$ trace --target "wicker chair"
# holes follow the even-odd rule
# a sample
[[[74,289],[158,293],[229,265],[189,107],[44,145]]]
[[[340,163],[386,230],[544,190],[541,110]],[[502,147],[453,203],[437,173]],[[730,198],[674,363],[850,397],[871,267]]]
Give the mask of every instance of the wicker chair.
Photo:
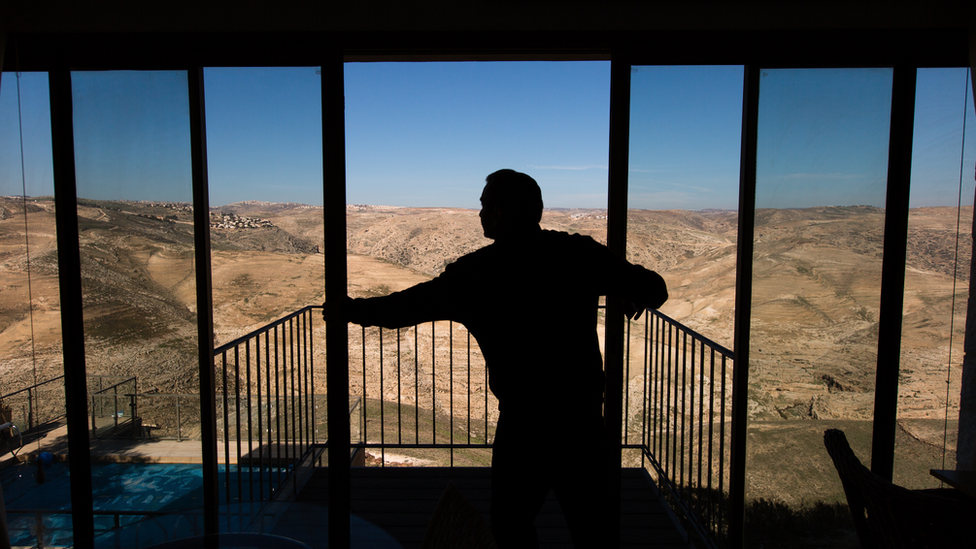
[[[902,548],[906,549],[972,547],[976,544],[976,503],[953,489],[925,490],[909,490],[891,483],[874,474],[863,465],[853,452],[843,431],[832,429],[824,432],[824,443],[840,476],[860,543],[865,549]]]
[[[467,499],[463,496],[454,483],[450,482],[443,493],[428,525],[422,545],[422,549],[498,549],[489,527],[483,518]]]

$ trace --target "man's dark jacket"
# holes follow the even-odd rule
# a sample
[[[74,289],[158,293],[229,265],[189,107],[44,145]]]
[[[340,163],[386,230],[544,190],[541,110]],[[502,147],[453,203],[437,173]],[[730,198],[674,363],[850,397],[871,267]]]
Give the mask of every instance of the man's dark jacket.
[[[499,400],[499,411],[532,414],[538,418],[557,417],[574,408],[591,410],[602,403],[604,381],[602,356],[597,330],[599,296],[614,295],[642,308],[658,308],[668,297],[665,283],[658,274],[617,257],[590,237],[540,229],[520,237],[493,243],[458,259],[435,279],[384,297],[349,301],[347,314],[350,321],[367,326],[405,327],[432,320],[452,320],[462,323],[478,341],[488,367],[490,388]]]

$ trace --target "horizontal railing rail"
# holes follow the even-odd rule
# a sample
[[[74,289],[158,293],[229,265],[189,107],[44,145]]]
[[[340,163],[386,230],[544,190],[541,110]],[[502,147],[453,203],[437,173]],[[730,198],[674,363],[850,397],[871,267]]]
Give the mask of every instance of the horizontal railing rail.
[[[107,394],[110,390],[113,394],[117,394],[120,387],[124,387],[130,384],[137,387],[137,378],[134,376],[129,376],[115,383],[91,393],[93,395]]]
[[[4,395],[0,395],[0,406],[9,409],[10,417],[1,419],[0,423],[5,423],[9,421],[15,424],[22,433],[26,433],[30,430],[50,422],[57,421],[66,417],[66,410],[64,402],[64,376],[61,375]]]
[[[53,383],[59,381],[63,381],[64,376],[62,375],[38,383],[29,387],[12,392],[4,395],[0,395],[0,403],[6,400],[22,393],[28,393],[48,384]]]

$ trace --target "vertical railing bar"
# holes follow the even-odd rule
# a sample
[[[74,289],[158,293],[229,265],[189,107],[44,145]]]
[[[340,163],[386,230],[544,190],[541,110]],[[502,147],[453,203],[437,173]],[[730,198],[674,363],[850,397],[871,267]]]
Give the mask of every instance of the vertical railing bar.
[[[652,321],[651,329],[653,336],[651,344],[654,350],[650,357],[651,377],[651,404],[650,411],[652,415],[651,423],[652,433],[650,444],[655,461],[659,463],[660,450],[659,446],[660,436],[660,418],[659,385],[661,353],[661,342],[660,319],[656,317]]]
[[[286,449],[291,463],[296,465],[298,457],[296,454],[295,440],[299,437],[296,413],[295,394],[296,389],[295,376],[296,363],[295,360],[295,332],[294,319],[289,319],[288,324],[288,340],[289,368],[286,368],[286,402],[290,400],[291,406],[291,434]],[[288,436],[288,431],[286,427],[286,436]],[[290,380],[290,386],[287,384]]]
[[[311,439],[309,428],[310,413],[309,408],[308,353],[308,320],[307,313],[299,316],[300,336],[300,341],[299,356],[301,368],[299,372],[300,386],[300,394],[302,405],[300,412],[300,422],[302,426],[302,450],[299,454],[300,459],[305,454],[305,450],[309,447]]]
[[[237,481],[237,494],[239,500],[241,498],[243,481],[241,467],[242,442],[240,417],[241,413],[240,400],[240,360],[239,345],[234,347],[235,373],[234,379],[235,387],[235,422],[236,444],[236,460],[235,469]],[[228,462],[228,482],[229,480],[229,468],[230,464]],[[231,500],[226,503],[230,504]]]
[[[307,346],[304,314],[295,316],[296,328],[295,332],[296,366],[297,370],[295,373],[296,383],[293,389],[297,392],[297,403],[296,408],[299,444],[296,453],[296,464],[300,462],[306,448],[308,440],[307,425],[307,393],[305,351]]]
[[[658,381],[660,377],[661,345],[662,336],[661,331],[661,323],[660,318],[654,317],[652,324],[652,332],[654,336],[652,344],[656,351],[651,355],[652,399],[651,412],[653,415],[652,422],[653,436],[651,442],[652,454],[657,462],[660,463],[660,415],[661,410],[660,403],[660,385]]]
[[[306,415],[304,375],[304,319],[302,315],[298,315],[295,319],[294,344],[296,358],[295,363],[296,371],[293,372],[293,392],[296,396],[292,397],[297,401],[294,410],[296,418],[298,445],[295,454],[295,463],[298,464],[304,452],[306,441]],[[297,475],[293,477],[297,479]]]
[[[680,380],[679,368],[681,367],[680,352],[681,333],[672,323],[668,323],[673,333],[672,340],[673,366],[672,381],[674,385],[672,408],[674,426],[670,433],[671,449],[671,468],[670,477],[673,483],[677,485],[680,467],[679,446],[680,432],[682,428],[680,424],[679,386]]]
[[[664,324],[666,331],[666,377],[667,391],[665,399],[665,410],[666,420],[664,424],[665,432],[664,441],[665,447],[663,451],[666,458],[665,467],[666,477],[670,480],[674,478],[672,463],[673,454],[672,445],[674,436],[672,427],[674,407],[672,404],[674,379],[673,369],[674,367],[674,332],[673,325],[665,321]]]
[[[315,390],[314,331],[314,314],[310,308],[308,315],[308,346],[308,365],[311,403],[310,408],[312,444],[316,443],[318,439],[317,434]],[[365,409],[365,402],[361,402],[363,409]]]
[[[27,392],[28,396],[28,429],[32,429],[34,426],[34,411],[33,392],[33,388],[28,388]],[[28,306],[33,307],[33,304]]]
[[[292,461],[297,467],[302,453],[302,448],[304,443],[303,432],[302,401],[301,372],[302,368],[301,357],[301,332],[300,319],[296,318],[289,321],[291,342],[292,367],[291,374],[291,395],[293,424],[292,429]],[[297,475],[292,475],[292,478],[297,480]]]
[[[665,430],[664,438],[663,461],[664,469],[668,478],[674,478],[670,469],[670,464],[671,454],[670,450],[671,430],[671,389],[672,381],[671,377],[672,355],[672,343],[673,331],[670,324],[665,323],[666,335],[666,378],[664,381],[666,384],[666,392],[664,406],[664,415],[665,417],[663,426]]]
[[[290,438],[289,431],[289,391],[288,378],[290,341],[286,324],[280,325],[281,357],[281,370],[278,372],[280,376],[277,381],[280,387],[280,406],[281,426],[279,433],[283,441],[280,445],[279,452],[279,459],[283,456],[282,464],[285,464],[285,480],[287,480],[287,466],[290,460],[289,442]],[[279,482],[279,486],[283,486],[283,482]]]
[[[223,397],[224,435],[225,473],[225,485],[226,503],[230,503],[230,483],[226,480],[229,476],[230,449],[229,432],[228,388],[227,363],[227,354],[225,350],[222,354],[222,365]]]
[[[697,490],[697,502],[698,509],[702,509],[701,503],[703,499],[702,488],[703,450],[704,417],[703,415],[704,409],[704,395],[705,379],[704,375],[705,367],[705,352],[706,348],[704,342],[702,342],[702,348],[699,354],[699,396],[698,419],[698,437],[697,480],[696,484]]]
[[[182,442],[182,430],[181,411],[181,407],[180,396],[176,396],[176,404],[177,426],[177,436],[178,442]]]
[[[272,377],[271,360],[271,342],[270,331],[265,331],[265,375],[267,407],[267,452],[262,449],[262,461],[267,453],[269,500],[273,494],[274,483],[273,476],[273,461],[271,458],[271,450],[273,446],[272,439],[272,415],[276,405],[272,405],[271,392],[271,381]]]
[[[623,438],[624,444],[629,444],[629,418],[630,414],[629,397],[630,363],[630,349],[631,327],[631,322],[628,318],[625,322],[625,352],[623,388],[624,393],[623,398],[623,407],[624,411],[623,418]]]
[[[247,444],[249,495],[250,501],[254,501],[253,440],[252,434],[253,430],[252,420],[251,383],[251,354],[250,349],[252,340],[248,339],[245,343],[245,360],[246,368],[245,372],[246,384],[247,406],[247,430],[248,446]],[[238,458],[240,468],[240,457],[239,460]]]
[[[255,371],[256,377],[257,419],[258,425],[257,429],[258,435],[258,494],[259,500],[264,501],[264,469],[265,465],[264,452],[264,440],[261,385],[262,381],[261,376],[261,333],[255,337]],[[267,331],[263,333],[267,338]]]
[[[306,447],[310,447],[314,440],[314,403],[312,400],[314,397],[314,392],[312,376],[312,358],[311,354],[312,344],[312,333],[311,329],[312,317],[310,308],[306,313],[303,321],[305,330],[304,335],[304,347],[303,347],[305,382],[305,416]]]
[[[415,432],[415,442],[419,445],[419,435],[420,431],[419,418],[419,412],[420,408],[419,395],[420,376],[419,369],[419,326],[414,326],[414,376],[415,380],[414,384],[415,394],[414,406],[415,412],[414,416]]]
[[[383,328],[378,326],[379,348],[379,391],[380,413],[380,432],[381,454],[381,467],[385,467],[385,434],[386,430],[385,417],[384,375],[384,357]]]
[[[678,388],[679,378],[678,369],[680,365],[679,349],[680,341],[680,333],[673,324],[669,322],[669,328],[671,335],[669,339],[671,343],[670,350],[670,354],[672,361],[670,372],[673,393],[672,391],[673,401],[669,401],[669,408],[672,413],[672,418],[673,426],[669,431],[670,449],[669,447],[670,461],[669,477],[674,484],[677,479],[678,459],[679,417],[678,419],[679,407],[678,403],[679,399]]]
[[[643,370],[642,372],[643,378],[641,404],[642,407],[641,420],[643,424],[641,428],[641,467],[645,467],[645,452],[649,453],[649,436],[648,429],[650,426],[650,421],[648,413],[648,402],[650,387],[649,367],[650,347],[649,333],[651,312],[645,312],[644,319],[644,334],[642,348],[643,355],[642,366]]]
[[[291,386],[289,384],[289,370],[293,367],[292,340],[290,330],[290,323],[282,323],[281,328],[282,351],[281,390],[282,419],[283,441],[282,448],[284,455],[284,463],[286,467],[285,479],[287,483],[287,468],[292,459],[292,438],[291,429],[293,425],[293,418],[289,414],[289,410],[293,408],[290,401]]]
[[[664,340],[663,351],[662,378],[662,442],[662,455],[661,462],[666,478],[670,478],[669,465],[670,461],[670,447],[671,377],[671,328],[669,324],[662,320],[662,327]]]
[[[401,338],[401,331],[399,327],[396,330],[397,339],[396,343],[397,353],[396,365],[397,373],[397,440],[398,444],[402,444],[402,420],[401,405],[402,401],[401,392]]]
[[[451,448],[450,453],[450,465],[453,469],[454,463],[454,385],[453,381],[454,377],[453,344],[453,321],[449,321],[448,327],[449,339],[449,418],[449,424],[450,434],[449,439]]]
[[[660,416],[658,420],[659,430],[659,456],[658,460],[659,464],[666,473],[665,467],[666,463],[668,416],[668,412],[667,403],[669,399],[669,378],[667,371],[669,360],[668,334],[667,325],[662,318],[659,323],[659,328],[661,341],[660,345],[659,364],[658,372],[659,380],[659,388],[658,407]]]
[[[432,433],[432,444],[436,444],[436,360],[436,336],[435,332],[436,322],[431,322],[431,368],[432,390],[431,415]]]
[[[712,481],[714,473],[713,460],[715,412],[715,353],[714,348],[710,354],[710,378],[709,403],[709,427],[708,462],[709,470],[707,480],[707,490],[710,502],[709,509],[709,517],[715,523],[715,500]]]
[[[279,333],[279,326],[274,326],[274,366],[275,410],[274,414],[275,422],[275,460],[277,464],[277,475],[276,486],[280,487],[282,483],[282,476],[281,433],[281,382],[279,365],[281,364],[281,347]],[[280,327],[283,336],[283,327]]]
[[[687,448],[688,452],[688,460],[687,464],[688,482],[686,489],[686,493],[690,493],[693,487],[694,477],[694,460],[695,404],[695,363],[697,340],[692,336],[690,347],[690,371],[688,378],[690,381],[690,387],[686,384],[685,389],[688,393],[690,402],[687,411],[688,433],[689,435]]]
[[[303,453],[305,440],[304,422],[303,379],[302,375],[303,369],[303,339],[302,316],[294,318],[294,325],[292,334],[293,340],[293,354],[295,358],[293,362],[292,381],[293,417],[295,417],[295,423],[293,430],[298,441],[297,447],[294,447],[293,459],[296,467]],[[297,475],[293,475],[293,479],[297,480]]]
[[[287,467],[292,462],[292,454],[291,450],[293,438],[291,432],[293,425],[293,417],[289,415],[289,410],[293,410],[290,400],[290,396],[292,388],[289,384],[289,371],[293,366],[292,341],[289,322],[281,324],[281,335],[283,351],[282,360],[281,385],[283,440],[282,449],[284,453],[284,463]],[[287,470],[286,468],[285,481],[287,481]]]
[[[720,359],[721,367],[721,377],[720,420],[719,459],[719,488],[719,501],[718,524],[722,524],[723,512],[723,507],[721,504],[724,494],[725,435],[725,411],[726,385],[725,381],[726,377],[726,366],[727,362],[726,358],[723,354]]]
[[[485,361],[484,376],[484,384],[485,390],[483,391],[484,397],[484,407],[485,429],[485,442],[488,443],[489,419],[489,413],[488,409],[490,388],[488,374],[487,361]]]
[[[471,339],[470,331],[466,331],[466,336],[467,374],[467,417],[466,421],[467,439],[467,443],[471,445],[471,433],[472,435],[471,422],[472,418],[471,411],[471,347],[470,345]]]
[[[681,493],[684,494],[685,478],[685,421],[688,416],[687,400],[688,376],[688,332],[681,332],[681,415],[678,417],[681,421],[681,440],[678,452],[678,485],[682,488]]]
[[[365,414],[367,395],[367,375],[366,352],[366,328],[361,325],[362,346],[361,350],[362,354],[363,400],[364,419],[362,429],[363,429],[362,436],[363,442],[368,442],[368,418]]]
[[[306,449],[310,448],[314,442],[315,438],[314,425],[314,381],[312,375],[312,310],[308,309],[304,314],[303,323],[303,338],[304,380],[305,380],[304,389],[305,415],[304,413],[305,437]]]
[[[295,449],[294,456],[295,470],[297,474],[297,468],[304,453],[305,443],[305,429],[303,372],[304,367],[303,356],[303,344],[304,340],[303,319],[300,315],[295,318],[295,328],[293,332],[293,345],[295,357],[294,366],[292,374],[293,385],[292,387],[293,397],[296,401],[293,407],[293,414],[296,418],[296,436],[298,440],[298,445]],[[293,473],[292,478],[297,493],[298,475]]]

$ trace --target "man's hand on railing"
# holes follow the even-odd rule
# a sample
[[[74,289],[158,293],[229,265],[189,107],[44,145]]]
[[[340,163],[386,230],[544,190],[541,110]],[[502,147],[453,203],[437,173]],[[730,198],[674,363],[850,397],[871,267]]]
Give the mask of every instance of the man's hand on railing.
[[[630,320],[638,320],[645,309],[630,301],[625,300],[621,300],[622,305],[625,316]]]
[[[336,320],[343,318],[346,322],[370,326],[362,317],[361,308],[356,305],[357,300],[347,296],[339,302],[338,307],[332,306],[327,302],[323,302],[323,318],[325,321]]]

